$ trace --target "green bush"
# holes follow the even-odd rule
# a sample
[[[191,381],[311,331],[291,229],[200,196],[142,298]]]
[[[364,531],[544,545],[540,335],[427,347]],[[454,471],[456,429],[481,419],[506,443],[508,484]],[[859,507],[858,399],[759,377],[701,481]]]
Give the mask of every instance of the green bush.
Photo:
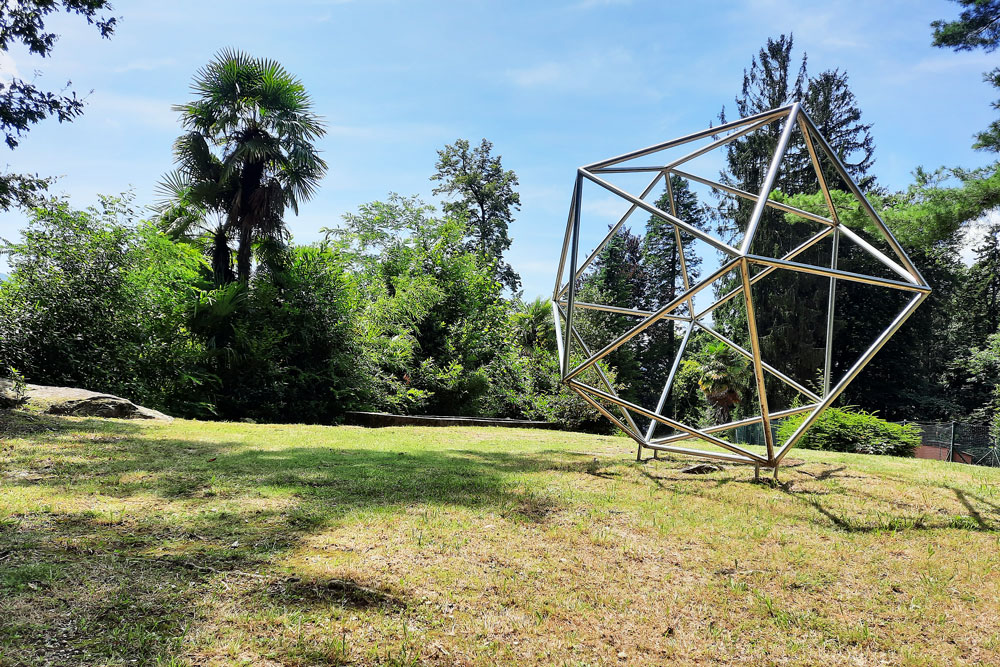
[[[796,445],[808,449],[883,455],[912,457],[920,441],[919,429],[913,424],[902,425],[886,421],[870,413],[850,408],[831,408],[824,412]],[[803,421],[805,414],[783,420],[778,430],[779,441],[786,441]]]
[[[368,391],[367,368],[357,334],[358,291],[353,278],[346,269],[343,254],[327,244],[292,247],[285,252],[278,267],[259,268],[247,286],[237,282],[202,294],[189,326],[207,341],[208,353],[201,365],[216,379],[210,395],[218,417],[231,420],[247,419],[262,422],[332,423],[338,420],[345,411],[364,407]]]
[[[182,414],[194,409],[203,379],[195,368],[203,353],[203,345],[185,328],[186,298],[204,263],[194,250],[173,244],[149,225],[137,224],[128,198],[102,197],[98,206],[82,211],[72,209],[66,201],[53,199],[32,210],[21,243],[0,243],[0,253],[7,256],[12,269],[10,279],[0,284],[0,368],[16,367],[28,381],[39,384],[74,386],[116,394],[159,409]]]

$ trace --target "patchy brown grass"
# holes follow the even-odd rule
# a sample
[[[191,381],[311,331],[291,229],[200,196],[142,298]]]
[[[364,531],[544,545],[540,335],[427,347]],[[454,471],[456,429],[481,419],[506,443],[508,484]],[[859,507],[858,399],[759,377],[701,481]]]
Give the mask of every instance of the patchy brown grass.
[[[709,475],[682,475],[680,458],[635,464],[625,439],[555,432],[476,428],[361,428],[176,422],[170,425],[21,415],[7,418],[0,441],[0,664],[224,665],[415,664],[900,664],[921,665],[1000,664],[1000,471],[937,462],[795,451],[779,486],[752,483],[752,470],[732,465]]]

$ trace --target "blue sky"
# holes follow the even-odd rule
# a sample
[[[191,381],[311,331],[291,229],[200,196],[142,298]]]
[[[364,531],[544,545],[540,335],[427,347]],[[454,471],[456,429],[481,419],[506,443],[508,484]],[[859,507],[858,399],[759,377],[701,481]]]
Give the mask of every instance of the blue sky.
[[[278,60],[304,81],[330,131],[319,144],[331,168],[319,194],[288,221],[297,242],[316,240],[321,227],[338,225],[341,215],[390,192],[421,195],[430,202],[436,150],[458,138],[488,138],[519,178],[522,208],[509,232],[514,240],[508,259],[523,277],[526,297],[550,292],[576,166],[707,127],[724,104],[730,111],[751,57],[768,38],[792,31],[798,53],[807,52],[812,74],[832,67],[845,70],[877,144],[875,175],[887,188],[905,188],[915,166],[979,166],[992,157],[971,150],[972,134],[991,122],[993,92],[980,78],[1000,60],[997,54],[955,53],[930,47],[930,21],[957,15],[957,5],[941,0],[798,2],[771,0],[684,3],[659,0],[569,0],[558,2],[436,2],[364,0],[119,2],[114,11],[123,18],[112,41],[103,40],[78,18],[60,16],[49,23],[62,36],[51,58],[40,60],[15,49],[0,58],[0,75],[15,73],[55,88],[72,79],[74,89],[89,94],[86,115],[70,125],[46,122],[35,127],[18,148],[5,156],[9,169],[61,176],[56,188],[80,207],[94,203],[97,194],[134,190],[139,205],[152,202],[155,183],[171,166],[171,143],[180,130],[170,105],[188,100],[191,76],[223,46]],[[0,236],[13,239],[24,222],[21,213],[0,214]]]

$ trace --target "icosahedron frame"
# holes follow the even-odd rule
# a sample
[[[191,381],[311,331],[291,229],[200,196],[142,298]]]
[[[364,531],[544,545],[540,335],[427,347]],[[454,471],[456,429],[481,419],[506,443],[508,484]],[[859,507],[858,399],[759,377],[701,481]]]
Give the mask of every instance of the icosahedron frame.
[[[552,300],[562,381],[638,443],[640,456],[644,448],[767,467],[777,470],[782,459],[932,291],[849,174],[844,165],[798,102],[779,108],[578,168]],[[577,283],[589,266],[635,210],[641,209],[672,224],[678,247],[682,247],[681,231],[723,253],[725,260],[720,267],[695,285],[690,285],[682,251],[679,255],[685,292],[653,312],[576,301]],[[829,277],[823,388],[821,396],[763,362],[750,286],[778,268]],[[691,333],[701,329],[752,361],[761,415],[700,430],[661,415]],[[621,399],[597,362],[662,318],[681,322],[685,331],[655,411]],[[853,281],[913,293],[909,302],[835,385],[831,387],[832,345],[837,280]],[[784,125],[760,193],[754,194],[679,170],[680,165],[778,120]],[[737,249],[677,217],[669,179],[670,173],[755,203],[743,240]],[[800,130],[831,216],[825,217],[769,199],[775,180],[796,124]],[[632,204],[583,264],[577,263],[584,178]],[[778,259],[749,253],[765,207],[772,207],[824,225],[824,229]],[[894,260],[840,222],[819,162],[821,153],[832,164],[896,256]],[[595,353],[590,350],[572,323],[576,308],[592,309],[639,317],[639,323]],[[751,350],[746,350],[713,329],[703,319],[722,304],[742,294],[745,299]],[[901,281],[837,270],[839,237],[847,237],[901,277]],[[807,398],[807,404],[778,412],[770,412],[764,384],[765,372],[787,384]],[[762,424],[766,446],[766,457],[712,435],[756,422]],[[710,136],[714,141],[662,166],[615,166]],[[731,271],[739,271],[741,285],[699,312],[692,297]],[[638,198],[601,178],[601,174],[654,172],[655,176]],[[833,247],[830,268],[795,262],[796,256],[831,235]],[[809,414],[785,443],[774,443],[771,420],[799,413]],[[664,179],[672,211],[668,213],[643,200]],[[706,441],[726,451],[699,450],[673,444],[692,439]],[[580,373],[593,366],[605,389],[588,385],[579,379]],[[657,421],[680,432],[667,437],[653,438]],[[570,352],[575,343],[587,359],[571,369]],[[606,401],[621,410],[621,420],[595,399]],[[639,428],[632,413],[650,422],[645,432]],[[683,304],[687,305],[687,316],[673,312]],[[751,264],[763,269],[751,277]],[[568,261],[570,280],[562,280]]]

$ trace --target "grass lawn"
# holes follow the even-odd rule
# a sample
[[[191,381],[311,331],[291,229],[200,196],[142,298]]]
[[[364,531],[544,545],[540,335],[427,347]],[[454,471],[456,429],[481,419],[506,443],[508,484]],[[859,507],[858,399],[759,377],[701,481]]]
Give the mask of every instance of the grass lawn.
[[[1000,471],[931,461],[792,451],[780,487],[752,483],[752,469],[732,465],[709,475],[682,475],[679,457],[635,464],[633,445],[625,439],[545,431],[475,428],[363,428],[212,423],[180,420],[167,424],[20,415],[0,426],[0,665],[40,664],[287,665],[344,664],[640,664],[923,665],[1000,664]]]

